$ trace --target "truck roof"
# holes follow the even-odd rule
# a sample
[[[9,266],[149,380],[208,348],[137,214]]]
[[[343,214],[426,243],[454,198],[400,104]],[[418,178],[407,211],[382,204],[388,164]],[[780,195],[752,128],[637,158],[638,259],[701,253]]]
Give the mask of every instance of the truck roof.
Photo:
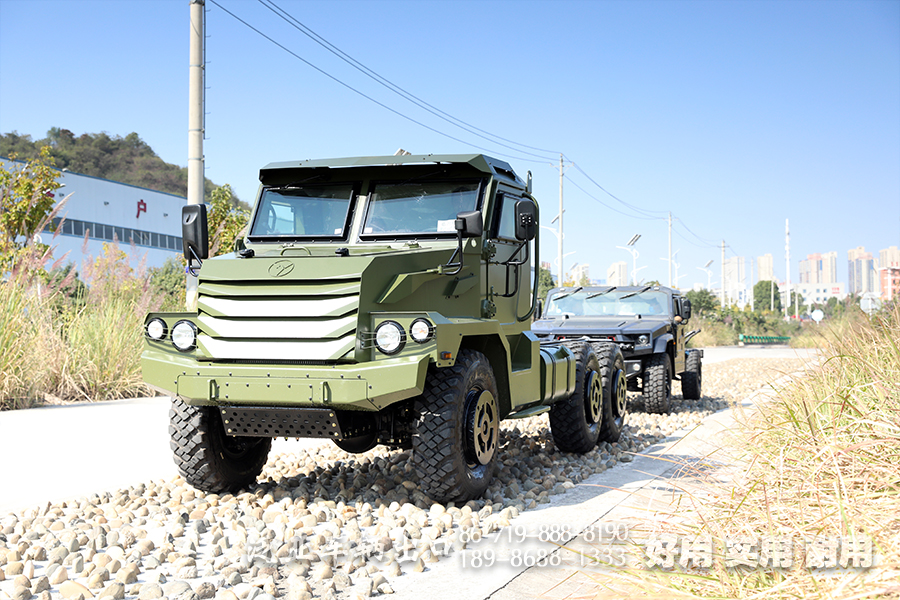
[[[300,161],[274,162],[267,165],[260,170],[260,180],[264,182],[268,175],[273,175],[282,170],[315,169],[338,169],[356,167],[439,164],[464,164],[476,170],[485,174],[498,176],[512,182],[519,187],[524,187],[524,182],[516,174],[508,163],[482,154],[425,154],[423,155],[403,155],[356,157],[321,159],[308,159]]]

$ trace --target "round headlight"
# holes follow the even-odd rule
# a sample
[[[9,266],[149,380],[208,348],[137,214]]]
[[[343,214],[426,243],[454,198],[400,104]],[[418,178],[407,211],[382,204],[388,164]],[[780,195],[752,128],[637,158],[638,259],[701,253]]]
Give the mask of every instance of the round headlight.
[[[640,335],[638,338],[638,343],[641,345],[647,345],[649,342],[649,337],[646,335]]]
[[[420,343],[426,343],[432,339],[434,331],[433,327],[430,322],[422,318],[420,318],[413,321],[410,327],[410,335],[415,342]]]
[[[174,345],[179,351],[188,351],[193,349],[195,345],[197,336],[197,329],[195,325],[189,321],[181,320],[172,329],[171,337]]]
[[[146,332],[149,337],[154,340],[160,340],[166,335],[166,326],[164,321],[158,318],[154,318],[146,324]]]
[[[377,326],[375,330],[375,344],[378,350],[385,354],[394,354],[400,351],[405,345],[406,337],[402,327],[397,323],[393,321],[384,321]]]

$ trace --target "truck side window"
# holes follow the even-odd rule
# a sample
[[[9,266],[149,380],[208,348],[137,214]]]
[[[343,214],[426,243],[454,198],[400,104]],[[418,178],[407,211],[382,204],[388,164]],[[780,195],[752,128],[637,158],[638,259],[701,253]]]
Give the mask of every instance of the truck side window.
[[[516,202],[521,198],[508,194],[497,195],[500,201],[497,210],[493,237],[515,241],[515,208]]]

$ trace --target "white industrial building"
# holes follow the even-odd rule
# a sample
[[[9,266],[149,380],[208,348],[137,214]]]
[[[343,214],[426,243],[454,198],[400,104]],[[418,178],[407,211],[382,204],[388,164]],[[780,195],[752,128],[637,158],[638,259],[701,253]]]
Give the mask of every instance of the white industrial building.
[[[182,207],[186,205],[186,199],[179,196],[85,175],[62,171],[58,180],[64,186],[56,191],[56,198],[69,198],[54,221],[63,223],[56,236],[47,229],[40,234],[40,241],[53,247],[53,260],[61,259],[68,253],[64,262],[71,262],[79,266],[88,255],[96,257],[102,254],[103,244],[116,239],[120,247],[136,265],[143,258],[147,267],[160,267],[167,258],[181,254],[182,248],[180,216]],[[0,159],[6,169],[21,167],[24,163]]]
[[[793,290],[802,296],[806,305],[815,304],[823,304],[833,297],[842,302],[847,296],[845,284],[841,282],[833,282],[831,283],[809,283],[793,284]]]

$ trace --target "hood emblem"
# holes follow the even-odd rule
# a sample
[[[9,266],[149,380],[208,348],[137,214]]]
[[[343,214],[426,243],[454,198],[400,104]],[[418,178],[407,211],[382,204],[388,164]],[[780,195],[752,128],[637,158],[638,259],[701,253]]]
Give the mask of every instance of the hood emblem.
[[[274,277],[282,277],[287,275],[293,270],[294,266],[292,262],[288,260],[279,260],[272,264],[268,269],[269,274]]]

